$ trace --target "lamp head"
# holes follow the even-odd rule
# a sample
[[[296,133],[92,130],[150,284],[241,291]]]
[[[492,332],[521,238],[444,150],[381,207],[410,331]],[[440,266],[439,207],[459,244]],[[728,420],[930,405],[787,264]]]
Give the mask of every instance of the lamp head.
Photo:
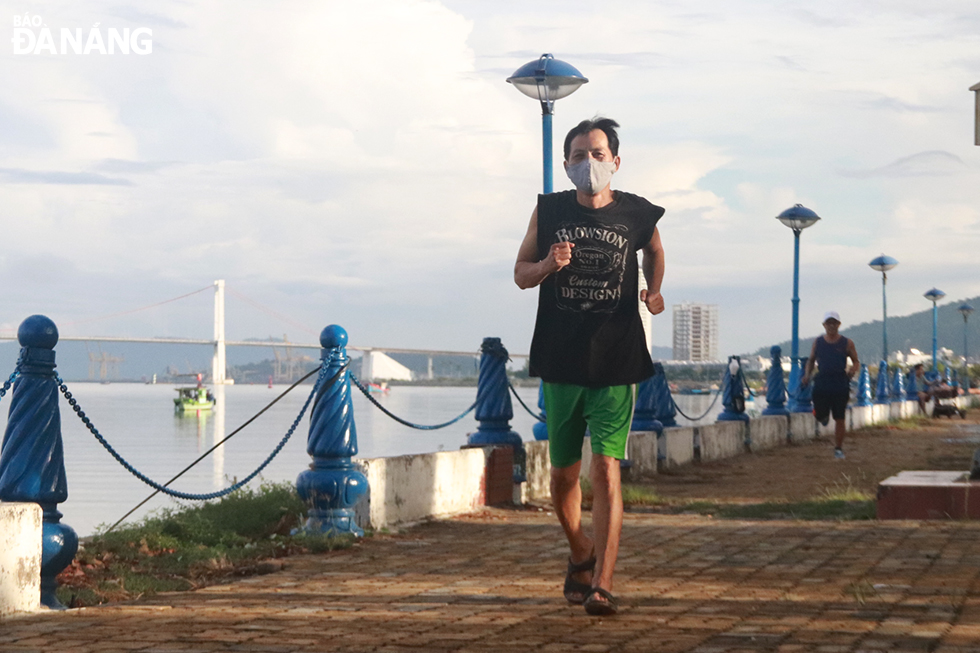
[[[973,306],[967,303],[962,303],[957,309],[963,316],[965,321],[968,318],[969,314],[975,310]]]
[[[869,262],[869,266],[873,269],[882,272],[887,271],[895,267],[899,262],[895,259],[883,254]]]
[[[941,299],[945,296],[944,292],[936,288],[932,288],[924,294],[924,297],[935,303]]]
[[[549,106],[555,101],[567,96],[589,81],[578,70],[566,62],[556,59],[550,54],[546,53],[536,60],[523,65],[505,81],[514,85],[520,92]]]
[[[795,232],[801,231],[815,224],[820,218],[815,212],[799,204],[797,204],[777,215],[777,219],[786,226],[790,228]]]

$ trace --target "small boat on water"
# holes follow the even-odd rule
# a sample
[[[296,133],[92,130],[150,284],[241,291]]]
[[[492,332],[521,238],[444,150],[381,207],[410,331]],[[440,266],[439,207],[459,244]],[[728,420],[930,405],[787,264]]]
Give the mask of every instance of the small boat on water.
[[[372,393],[387,394],[390,390],[386,382],[377,383],[373,382],[369,382],[367,385],[368,390]]]
[[[712,394],[712,389],[708,388],[684,388],[677,391],[676,390],[676,394],[687,395],[708,395]]]
[[[178,393],[178,397],[173,399],[176,413],[194,413],[198,411],[210,411],[213,407],[215,403],[215,399],[212,393],[208,389],[201,386],[185,387],[175,388]]]

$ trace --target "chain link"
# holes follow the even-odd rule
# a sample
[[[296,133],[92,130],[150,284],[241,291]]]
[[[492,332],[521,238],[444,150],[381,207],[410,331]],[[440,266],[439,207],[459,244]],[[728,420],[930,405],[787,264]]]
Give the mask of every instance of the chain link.
[[[3,384],[0,388],[0,400],[4,397],[14,382],[20,375],[19,369],[16,369],[10,376]]]
[[[383,406],[370,394],[370,390],[362,384],[352,372],[349,376],[355,385],[366,397],[373,404],[385,414],[400,423],[411,428],[422,430],[437,430],[451,425],[461,420],[476,407],[477,403],[476,401],[464,412],[450,421],[441,424],[433,425],[420,425],[409,422],[393,414]]]
[[[524,409],[533,417],[538,421],[543,423],[546,422],[546,418],[541,415],[534,412],[529,408],[518,394],[516,389],[508,379],[508,385],[512,393],[517,400]]]
[[[225,496],[241,488],[253,479],[278,455],[292,435],[299,424],[320,387],[327,368],[322,366],[312,391],[305,402],[300,412],[285,435],[272,452],[258,468],[242,480],[225,489],[210,493],[199,494],[187,493],[173,490],[152,480],[137,470],[116,451],[99,432],[92,422],[85,414],[60,376],[56,376],[58,387],[67,400],[69,405],[86,427],[106,450],[128,471],[141,481],[159,491],[176,498],[190,500],[210,500]]]

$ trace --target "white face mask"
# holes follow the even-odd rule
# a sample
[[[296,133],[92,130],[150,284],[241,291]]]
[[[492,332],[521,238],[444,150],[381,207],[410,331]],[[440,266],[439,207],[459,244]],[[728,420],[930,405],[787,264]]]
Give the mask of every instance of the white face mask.
[[[569,178],[578,190],[591,195],[597,194],[607,186],[616,170],[616,162],[597,161],[593,159],[587,159],[567,167],[566,172]]]

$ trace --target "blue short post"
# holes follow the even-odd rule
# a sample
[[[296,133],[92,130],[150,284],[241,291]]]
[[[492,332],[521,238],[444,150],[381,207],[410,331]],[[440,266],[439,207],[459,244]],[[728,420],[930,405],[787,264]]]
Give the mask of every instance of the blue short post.
[[[813,409],[812,402],[812,396],[813,384],[811,379],[805,386],[801,385],[797,394],[795,402],[790,412],[803,413],[812,413]],[[800,357],[800,369],[805,370],[807,365],[808,357]]]
[[[548,440],[548,430],[546,421],[538,421],[532,426],[532,433],[536,440],[541,441]],[[546,420],[546,413],[543,389],[543,381],[539,385],[538,407],[541,415]]]
[[[314,459],[309,468],[297,477],[297,492],[310,508],[304,530],[311,534],[351,534],[360,537],[364,531],[356,525],[354,506],[360,497],[368,491],[368,479],[351,460],[358,450],[352,403],[349,364],[346,348],[349,336],[341,326],[332,325],[323,329],[320,335],[322,365],[326,369],[320,374],[325,383],[317,392],[311,416],[307,452]]]
[[[744,388],[740,371],[740,358],[736,356],[729,356],[729,364],[726,368],[723,380],[722,399],[724,409],[715,421],[749,421],[749,417],[744,413]]]
[[[475,418],[480,422],[477,431],[468,435],[468,446],[511,445],[514,453],[514,482],[526,482],[526,454],[521,437],[511,429],[509,422],[513,417],[513,411],[506,373],[506,365],[509,355],[499,338],[484,338],[481,348],[481,357],[478,380],[477,402]]]
[[[22,347],[18,364],[19,378],[14,382],[7,425],[0,455],[0,501],[38,503],[43,511],[41,585],[41,604],[52,609],[65,609],[56,596],[57,583],[56,576],[74,559],[78,546],[78,536],[70,526],[60,523],[62,515],[56,505],[67,500],[68,494],[60,420],[59,391],[55,373],[55,346],[59,337],[56,325],[47,316],[35,315],[24,320],[18,330],[18,339]]]
[[[892,391],[892,403],[900,403],[906,401],[905,378],[900,369],[895,369]]]
[[[882,360],[879,364],[876,384],[875,403],[881,404],[890,403],[888,376],[888,367],[886,362]]]
[[[777,345],[770,348],[772,362],[767,377],[767,390],[766,394],[767,408],[763,411],[763,415],[789,415],[789,412],[785,406],[787,397],[786,386],[784,381],[781,354],[781,348]]]
[[[662,410],[658,403],[662,399],[655,380],[658,375],[663,379],[664,375],[662,364],[657,363],[654,367],[654,374],[638,384],[631,431],[656,431],[658,435],[662,433],[664,425],[657,417]],[[666,388],[666,382],[662,383]]]
[[[909,371],[906,386],[906,394],[905,396],[906,400],[914,401],[918,401],[918,391],[916,375],[915,375],[914,369]]]
[[[672,398],[662,363],[656,362],[654,366],[654,374],[649,380],[651,387],[652,400],[655,407],[654,419],[660,422],[664,428],[677,426],[676,417],[677,413],[675,404]]]
[[[864,407],[872,405],[872,399],[870,385],[870,373],[867,364],[861,364],[859,376],[856,401],[856,405],[860,407]]]

